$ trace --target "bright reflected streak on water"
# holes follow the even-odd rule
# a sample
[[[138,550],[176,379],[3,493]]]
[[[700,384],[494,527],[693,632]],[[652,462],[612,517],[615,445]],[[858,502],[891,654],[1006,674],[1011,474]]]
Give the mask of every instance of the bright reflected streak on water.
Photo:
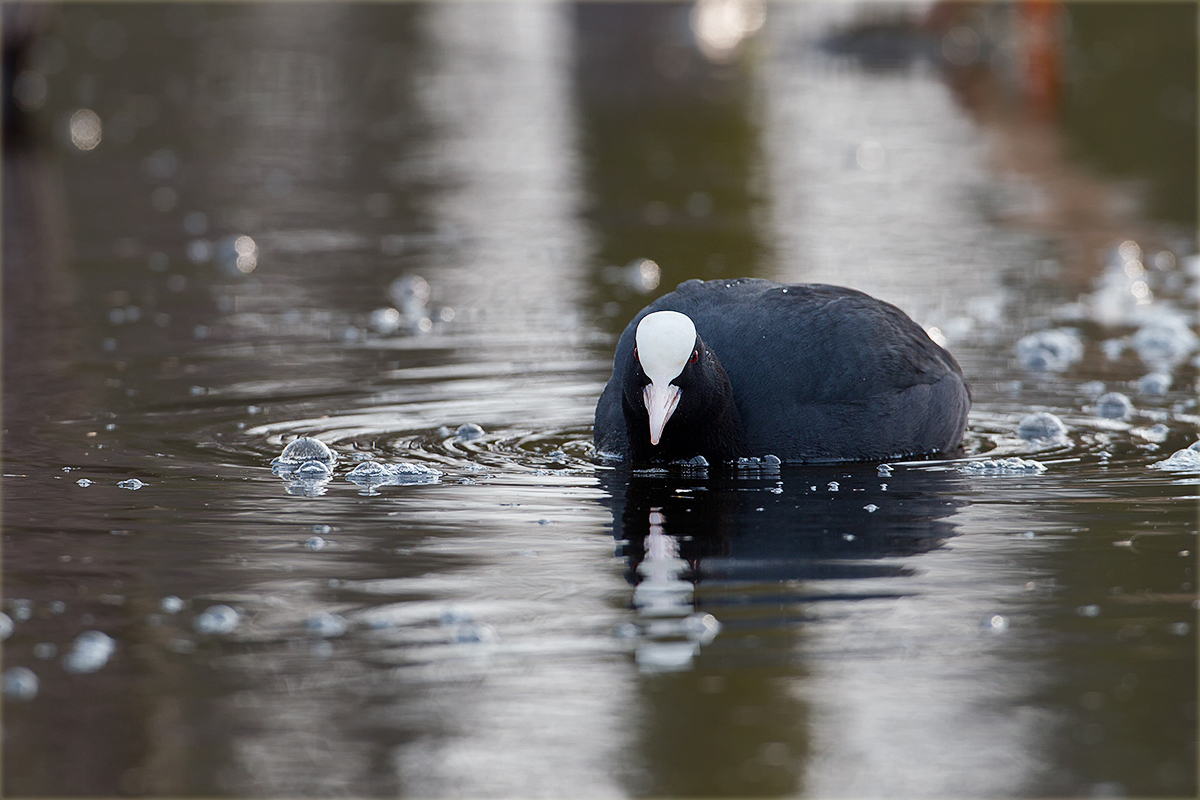
[[[954,102],[944,85],[925,68],[876,77],[815,66],[798,70],[795,57],[777,57],[765,67],[768,142],[775,195],[772,236],[791,257],[777,279],[845,284],[893,302],[924,323],[947,321],[969,299],[1003,296],[993,268],[984,261],[998,244],[979,240],[987,225],[960,199],[988,180],[986,154],[969,122],[951,110]],[[922,596],[863,602],[832,613],[796,643],[813,673],[788,691],[811,709],[812,723],[821,733],[805,776],[805,791],[814,796],[869,796],[885,785],[898,796],[930,796],[961,791],[961,769],[971,769],[971,793],[1011,795],[1038,773],[1049,728],[1047,713],[1014,714],[989,710],[1016,692],[1035,690],[1038,668],[1009,663],[1015,632],[1000,642],[979,633],[979,620],[1019,598],[1025,580],[1013,574],[1005,540],[972,538],[921,562]],[[775,6],[768,34],[780,53],[784,43],[812,34],[821,17],[796,6]],[[974,529],[969,508],[954,520],[965,529]],[[879,264],[903,262],[905,269],[879,269]],[[856,644],[867,648],[848,658],[845,649]],[[929,334],[946,341],[942,331],[931,325]],[[1007,586],[1008,597],[996,594],[996,586]]]
[[[775,280],[829,283],[854,287],[904,308],[918,322],[935,325],[951,314],[950,299],[960,307],[966,299],[1000,295],[995,260],[1000,241],[981,239],[989,233],[962,198],[989,182],[986,152],[972,123],[955,109],[955,101],[942,81],[924,65],[881,75],[834,69],[816,53],[786,44],[819,35],[836,6],[809,8],[784,4],[774,7],[767,34],[774,57],[764,65],[767,158],[772,165],[771,237],[785,257]],[[883,268],[883,264],[903,264],[903,268]],[[845,208],[858,209],[848,217]]]
[[[434,72],[421,76],[418,99],[441,134],[426,168],[446,177],[452,188],[436,195],[432,209],[442,229],[456,232],[455,261],[441,278],[454,284],[465,311],[496,332],[530,327],[524,310],[535,307],[539,315],[562,320],[565,327],[578,318],[584,233],[573,211],[580,205],[572,156],[572,131],[568,100],[567,70],[571,38],[563,6],[548,9],[522,5],[468,13],[463,5],[432,9],[424,23],[441,56]],[[504,65],[494,69],[478,69],[480,63]]]
[[[812,796],[861,795],[884,783],[901,796],[953,794],[961,785],[963,768],[970,770],[971,785],[987,796],[1019,795],[1044,779],[1045,753],[1057,734],[1054,715],[1033,705],[1013,710],[1011,699],[1045,690],[1048,664],[1038,662],[1035,630],[1009,630],[998,636],[980,628],[981,618],[1022,605],[1028,581],[1040,578],[1013,567],[1011,539],[983,536],[957,540],[951,549],[921,564],[929,591],[920,596],[856,605],[849,613],[834,616],[803,641],[804,656],[815,665],[813,677],[797,693],[813,706],[814,721],[837,746],[824,751],[808,773]],[[987,525],[987,515],[968,507],[955,521],[976,530]],[[872,643],[856,657],[844,658],[844,651],[850,641]],[[991,523],[1010,527],[1016,520],[1001,518]],[[1013,661],[1013,650],[1023,651],[1027,660]],[[926,733],[934,729],[943,733],[934,738]]]
[[[419,99],[442,135],[430,167],[456,187],[436,198],[433,210],[442,227],[460,235],[455,261],[469,267],[459,279],[450,268],[441,277],[456,288],[456,305],[489,329],[488,350],[498,343],[491,337],[530,328],[524,309],[535,308],[547,318],[576,319],[582,233],[571,209],[576,208],[565,70],[569,37],[562,6],[539,4],[477,7],[442,4],[430,7],[425,25],[441,56],[434,72],[422,76]],[[568,795],[584,787],[595,796],[620,796],[619,777],[611,767],[627,746],[620,706],[610,700],[630,695],[625,675],[608,669],[604,659],[572,657],[570,644],[554,637],[555,628],[579,640],[584,655],[611,650],[612,612],[604,601],[612,549],[601,540],[590,538],[571,544],[581,518],[573,515],[561,521],[548,516],[545,537],[521,536],[520,550],[545,553],[539,561],[517,553],[507,557],[486,548],[481,566],[460,574],[463,598],[486,598],[497,641],[487,652],[468,653],[448,662],[437,658],[436,673],[451,672],[448,685],[418,667],[415,686],[434,704],[447,689],[454,700],[438,716],[438,726],[450,735],[428,735],[396,752],[392,766],[411,795]],[[554,427],[556,411],[565,410],[574,423],[588,418],[580,405],[555,402],[556,387],[535,378],[526,397],[499,387],[492,379],[451,381],[427,406],[430,417],[499,424],[515,408],[545,407],[537,424]],[[511,614],[510,604],[531,595],[561,595],[570,616]],[[403,719],[413,712],[403,699],[392,713],[386,704],[373,712],[386,720],[393,712]],[[545,653],[525,649],[531,634],[555,641]],[[460,514],[463,521],[492,519],[492,507]],[[600,620],[599,627],[579,630],[578,619]],[[495,374],[515,377],[511,365],[499,363]],[[438,512],[438,524],[452,523],[458,514]],[[428,381],[430,376],[399,374],[396,378]],[[602,522],[598,514],[588,514],[592,530]],[[496,535],[507,532],[501,517]]]

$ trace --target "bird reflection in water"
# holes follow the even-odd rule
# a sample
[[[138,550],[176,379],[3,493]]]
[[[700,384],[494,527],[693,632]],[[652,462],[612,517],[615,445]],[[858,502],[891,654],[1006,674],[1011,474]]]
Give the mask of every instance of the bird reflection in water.
[[[662,672],[690,669],[704,648],[712,658],[738,662],[796,658],[785,633],[805,619],[813,603],[898,598],[910,593],[900,582],[865,579],[904,579],[916,571],[911,559],[939,548],[957,533],[952,517],[962,505],[959,475],[927,464],[898,465],[891,470],[867,463],[722,471],[643,470],[620,467],[603,474],[602,481],[608,491],[618,555],[626,557],[637,620],[625,633],[639,638],[635,656],[641,671]],[[776,646],[761,646],[765,631]]]

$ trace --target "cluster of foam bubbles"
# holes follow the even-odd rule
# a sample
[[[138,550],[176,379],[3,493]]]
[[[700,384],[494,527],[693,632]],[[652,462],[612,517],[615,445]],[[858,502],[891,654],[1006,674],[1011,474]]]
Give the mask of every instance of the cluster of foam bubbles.
[[[1172,373],[1197,347],[1200,342],[1184,321],[1167,310],[1162,316],[1144,320],[1135,332],[1119,340],[1121,347],[1133,350],[1153,370],[1125,385],[1152,404],[1167,395],[1174,381]],[[1104,430],[1129,430],[1132,435],[1156,444],[1165,441],[1171,429],[1162,422],[1169,416],[1167,411],[1153,408],[1139,409],[1129,395],[1119,391],[1112,391],[1101,381],[1092,380],[1079,384],[1078,391],[1090,402],[1080,408],[1095,420],[1091,425]],[[1058,372],[1067,370],[1082,357],[1083,347],[1074,329],[1058,328],[1031,334],[1018,341],[1017,350],[1022,366],[1033,371]],[[1041,449],[1069,444],[1070,431],[1059,417],[1048,411],[1035,411],[1022,417],[1015,431],[1019,438]],[[1006,462],[988,468],[983,461],[967,466],[964,471],[981,474],[999,474],[1028,471]],[[1168,459],[1154,466],[1161,469],[1191,469],[1193,456],[1181,451],[1177,458]],[[1184,411],[1196,405],[1195,398],[1174,402],[1171,413],[1181,421],[1194,420]],[[1139,417],[1155,422],[1153,426],[1128,429],[1126,424]],[[1109,350],[1117,340],[1108,340]]]
[[[120,488],[135,491],[140,489],[147,485],[146,483],[137,478],[130,479],[119,481],[116,485]],[[93,485],[94,481],[87,478],[80,478],[75,482],[79,486],[85,488]]]
[[[1082,359],[1084,349],[1078,331],[1071,328],[1056,328],[1036,332],[1025,336],[1018,340],[1016,347],[1017,358],[1025,369],[1033,371],[1063,372]]]
[[[467,648],[477,654],[489,652],[498,640],[498,634],[493,626],[476,618],[468,609],[458,605],[441,606],[417,603],[410,605],[394,605],[384,608],[371,609],[358,620],[367,629],[373,631],[386,631],[409,626],[432,624],[435,634],[429,638],[437,643]]]
[[[1197,301],[1195,281],[1200,278],[1200,258],[1193,254],[1178,259],[1170,250],[1161,250],[1153,254],[1144,253],[1142,248],[1136,241],[1126,240],[1111,247],[1104,256],[1104,271],[1096,282],[1094,290],[1077,301],[1060,306],[1054,316],[1065,319],[1088,319],[1107,326],[1136,326],[1156,318],[1162,318],[1164,310],[1177,311],[1169,298],[1183,294],[1184,303],[1193,304]]]
[[[1178,257],[1167,249],[1147,254],[1135,241],[1127,240],[1112,247],[1105,256],[1105,268],[1091,292],[1054,310],[1053,317],[1061,321],[1096,323],[1106,328],[1126,328],[1100,341],[1100,350],[1109,361],[1118,361],[1134,355],[1147,371],[1128,386],[1143,398],[1164,398],[1176,382],[1176,370],[1186,362],[1200,367],[1200,338],[1193,329],[1194,316],[1191,310],[1200,298],[1200,255]],[[1017,361],[1026,370],[1037,373],[1061,373],[1072,369],[1084,359],[1086,345],[1075,327],[1055,327],[1028,334],[1015,343]],[[1122,392],[1110,391],[1094,380],[1080,387],[1094,402],[1088,412],[1105,420],[1126,421],[1137,413],[1134,403]],[[1066,434],[1044,418],[1025,418],[1017,433],[1027,441],[1060,440]]]
[[[467,486],[496,477],[493,470],[538,475],[585,474],[595,470],[594,452],[588,427],[537,431],[485,429],[474,422],[397,430],[390,425],[405,412],[382,411],[374,407],[364,411],[260,426],[246,431],[246,435],[291,443],[269,463],[273,472],[284,479],[285,489],[290,494],[315,497],[337,488],[343,478],[366,495],[378,494],[383,486],[410,487],[448,482],[447,472],[460,473],[456,482]]]
[[[1045,472],[1047,468],[1044,464],[1035,460],[1016,457],[1010,457],[1001,459],[974,460],[958,466],[958,470],[964,474],[973,475],[997,476],[1004,475],[1026,475],[1039,474]]]
[[[338,456],[328,445],[313,437],[301,436],[287,445],[279,456],[272,460],[271,466],[274,473],[289,480],[288,492],[314,496],[324,493],[326,484],[333,478]],[[369,460],[358,463],[345,477],[369,494],[378,494],[377,488],[386,485],[405,485],[438,483],[443,475],[441,471],[423,464],[405,463],[388,463]]]
[[[332,470],[338,459],[337,454],[324,443],[316,438],[301,436],[289,443],[278,457],[272,460],[271,465],[274,473],[284,476],[315,477],[332,475]]]
[[[1175,451],[1171,456],[1164,460],[1151,464],[1150,468],[1168,471],[1183,472],[1200,472],[1200,440],[1186,448]]]
[[[400,333],[420,334],[432,332],[437,322],[450,322],[454,317],[454,310],[447,306],[435,311],[428,306],[432,291],[429,284],[422,276],[409,274],[396,278],[387,288],[387,294],[394,305],[375,309],[369,316],[369,325],[375,332],[385,335]]]
[[[438,483],[443,475],[441,471],[423,464],[405,463],[387,463],[375,461],[366,461],[358,464],[346,475],[346,479],[356,484],[369,493],[377,493],[377,487],[388,485],[406,485]]]
[[[738,468],[754,470],[754,469],[771,468],[778,468],[782,463],[780,457],[770,454],[760,457],[750,457],[738,458],[735,463]]]
[[[1060,306],[1053,311],[1056,319],[1094,322],[1106,327],[1134,328],[1132,333],[1110,337],[1100,343],[1101,350],[1109,361],[1121,360],[1128,351],[1136,355],[1149,371],[1135,383],[1138,393],[1151,396],[1163,396],[1173,384],[1173,371],[1200,350],[1200,338],[1193,329],[1195,303],[1200,300],[1200,256],[1190,255],[1179,259],[1169,249],[1147,255],[1135,241],[1127,240],[1111,248],[1105,257],[1105,268],[1092,291],[1075,302]],[[1030,334],[1018,341],[1016,349],[1019,363],[1029,371],[1063,372],[1083,358],[1083,346],[1077,331],[1072,328],[1054,328]]]
[[[1080,456],[1093,455],[1103,464],[1108,464],[1117,451],[1151,453],[1160,459],[1172,449],[1167,445],[1179,431],[1179,423],[1193,428],[1200,423],[1200,418],[1190,412],[1198,402],[1192,397],[1173,402],[1170,409],[1158,407],[1137,408],[1125,394],[1108,391],[1102,382],[1090,381],[1076,386],[1072,394],[1082,396],[1076,414],[1041,410],[1025,413],[1016,425],[1009,414],[977,409],[972,412],[972,424],[963,445],[967,460],[953,465],[964,473],[977,475],[1032,474],[1042,470],[1028,468],[1024,459],[1038,458],[1048,467],[1047,455],[1075,462]],[[1195,468],[1194,454],[1182,453],[1153,465],[1155,469],[1187,471]]]

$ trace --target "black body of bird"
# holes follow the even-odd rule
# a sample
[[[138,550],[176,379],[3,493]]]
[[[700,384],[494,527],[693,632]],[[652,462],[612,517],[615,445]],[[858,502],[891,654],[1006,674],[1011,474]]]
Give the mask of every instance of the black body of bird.
[[[857,461],[951,452],[961,445],[971,398],[957,361],[901,310],[857,290],[821,284],[783,284],[757,279],[687,281],[640,312],[623,332],[616,349],[613,373],[597,404],[593,437],[599,455],[642,463],[684,460],[700,455],[711,463],[770,454],[790,462]],[[638,325],[647,314],[668,310],[686,314],[696,326],[696,347],[672,384],[679,387],[679,402],[653,445],[644,391],[649,381],[634,349]]]

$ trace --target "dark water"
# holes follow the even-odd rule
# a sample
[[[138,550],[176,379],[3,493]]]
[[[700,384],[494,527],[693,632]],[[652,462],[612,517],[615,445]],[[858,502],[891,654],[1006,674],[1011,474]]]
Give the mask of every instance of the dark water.
[[[849,4],[409,4],[5,6],[6,37],[33,31],[19,58],[4,155],[4,609],[14,626],[4,645],[4,789],[9,795],[404,796],[1186,796],[1196,794],[1196,470],[1155,467],[1196,440],[1196,343],[1186,335],[1200,280],[1195,241],[1196,8],[1188,4],[892,5],[880,13]],[[945,338],[971,382],[975,399],[964,454],[954,460],[737,472],[636,471],[594,462],[589,425],[619,331],[643,304],[683,279],[743,276],[848,284],[893,302]],[[269,463],[298,434],[318,437],[340,456],[329,481],[278,477]],[[435,483],[369,486],[345,477],[366,459],[438,469]],[[1070,327],[1061,371],[1017,352],[1024,335]],[[1067,437],[1031,443],[1015,430],[1032,410],[1058,415]],[[1115,390],[1133,402],[1126,419],[1098,417],[1099,396]],[[1014,456],[1045,467],[996,473],[968,466]],[[1153,370],[1172,378],[1164,394],[1143,380]],[[88,630],[106,639],[69,655]]]

